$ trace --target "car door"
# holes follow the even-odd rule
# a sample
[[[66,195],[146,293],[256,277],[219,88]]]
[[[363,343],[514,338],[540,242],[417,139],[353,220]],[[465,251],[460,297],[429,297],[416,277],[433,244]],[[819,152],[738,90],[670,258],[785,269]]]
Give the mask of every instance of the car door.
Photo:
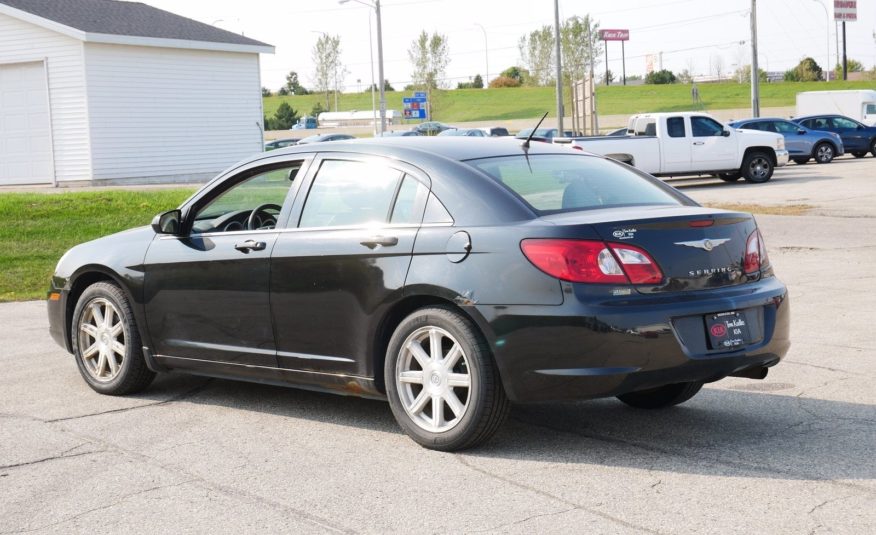
[[[723,135],[724,126],[709,117],[701,116],[691,116],[690,120],[692,140],[692,150],[691,154],[692,166],[697,170],[705,171],[738,169],[741,163],[737,161],[737,132],[730,130],[728,136]]]
[[[666,134],[661,141],[663,164],[661,171],[666,173],[677,172],[687,172],[691,170],[691,165],[692,139],[688,134],[689,128],[684,116],[666,117]]]
[[[221,181],[185,208],[182,235],[160,235],[153,240],[145,258],[145,313],[155,355],[182,359],[273,367],[277,366],[275,344],[269,304],[270,254],[278,235],[277,223],[289,214],[299,175],[307,167],[308,159],[297,159],[247,168]],[[274,205],[258,211],[248,223],[253,211],[263,205]]]
[[[783,121],[774,120],[772,121],[766,121],[770,126],[769,131],[779,133],[784,137],[786,148],[791,156],[808,156],[812,154],[812,140],[806,134],[806,130],[802,130],[801,126],[789,121]]]
[[[869,151],[869,137],[865,128],[855,121],[844,117],[834,116],[829,119],[834,131],[838,133],[841,137],[845,148],[848,152],[865,151]]]
[[[297,227],[280,234],[271,259],[271,305],[275,327],[279,363],[282,368],[330,373],[366,375],[377,329],[374,322],[402,293],[416,236],[428,195],[427,178],[395,161],[335,154],[324,156],[313,164],[306,197],[297,203],[292,215]]]

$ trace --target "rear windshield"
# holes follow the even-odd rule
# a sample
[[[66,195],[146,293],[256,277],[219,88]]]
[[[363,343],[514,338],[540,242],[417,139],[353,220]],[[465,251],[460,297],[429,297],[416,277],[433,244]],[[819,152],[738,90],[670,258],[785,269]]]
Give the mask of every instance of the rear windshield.
[[[603,158],[581,155],[534,155],[527,158],[520,155],[472,160],[467,162],[489,175],[515,193],[538,213],[543,214],[612,207],[644,205],[679,205],[686,204],[683,197],[675,195],[668,187],[655,183],[620,164]]]

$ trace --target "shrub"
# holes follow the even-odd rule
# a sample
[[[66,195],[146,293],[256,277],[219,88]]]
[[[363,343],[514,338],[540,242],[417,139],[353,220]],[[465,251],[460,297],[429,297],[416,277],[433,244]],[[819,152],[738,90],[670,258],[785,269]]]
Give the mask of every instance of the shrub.
[[[490,88],[499,88],[516,87],[520,87],[521,83],[518,79],[513,78],[506,76],[499,76],[491,81],[489,85]]]

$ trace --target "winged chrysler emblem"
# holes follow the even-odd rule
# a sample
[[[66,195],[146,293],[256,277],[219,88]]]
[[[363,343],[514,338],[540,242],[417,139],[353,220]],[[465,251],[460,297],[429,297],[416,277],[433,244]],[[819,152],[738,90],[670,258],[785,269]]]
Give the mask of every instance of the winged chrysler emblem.
[[[706,251],[710,251],[719,246],[731,240],[729,239],[702,239],[704,240],[689,241],[679,242],[675,242],[675,245],[678,245],[691,247],[700,248]]]

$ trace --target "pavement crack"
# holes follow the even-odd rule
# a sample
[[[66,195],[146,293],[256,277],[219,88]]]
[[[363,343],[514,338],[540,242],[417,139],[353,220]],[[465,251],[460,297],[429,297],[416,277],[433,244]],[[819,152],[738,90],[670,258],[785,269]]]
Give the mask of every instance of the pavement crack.
[[[455,455],[454,458],[458,462],[469,469],[502,482],[564,504],[570,508],[566,510],[579,509],[597,516],[616,524],[632,529],[646,533],[655,534],[660,534],[660,532],[646,527],[637,525],[611,515],[602,511],[582,505],[534,487],[519,482],[510,478],[496,474],[470,463],[463,455]]]
[[[500,529],[522,524],[536,518],[559,515],[561,514],[580,509],[577,507],[571,507],[562,510],[551,512],[535,514],[519,520],[498,525],[480,530],[468,531],[468,533],[483,533],[493,531],[502,530]]]
[[[185,400],[196,395],[206,389],[210,384],[213,379],[207,379],[205,382],[189,390],[169,398],[165,400],[128,407],[97,412],[80,415],[44,420],[45,423],[53,423],[79,419],[109,414],[120,413],[158,406]]]
[[[66,459],[88,455],[105,452],[107,450],[94,450],[90,451],[70,454],[61,454],[32,461],[7,465],[0,466],[0,470],[3,470],[17,468],[39,464],[52,461]],[[81,446],[81,443],[77,448]]]

